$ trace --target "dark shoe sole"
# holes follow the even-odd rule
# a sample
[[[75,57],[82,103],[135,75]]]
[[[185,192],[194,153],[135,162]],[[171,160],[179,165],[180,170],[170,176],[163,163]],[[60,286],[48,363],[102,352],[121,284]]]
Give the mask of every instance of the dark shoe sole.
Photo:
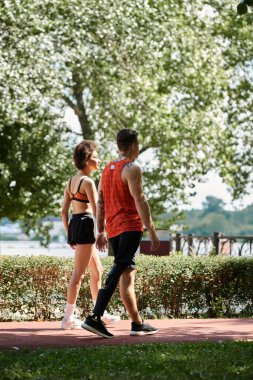
[[[160,331],[159,330],[158,328],[157,330],[148,332],[142,331],[131,331],[130,334],[132,336],[139,336],[150,335],[155,334]]]
[[[113,337],[113,335],[111,336],[109,336],[94,328],[84,323],[80,326],[84,329],[90,332],[105,338],[109,338],[109,339]]]

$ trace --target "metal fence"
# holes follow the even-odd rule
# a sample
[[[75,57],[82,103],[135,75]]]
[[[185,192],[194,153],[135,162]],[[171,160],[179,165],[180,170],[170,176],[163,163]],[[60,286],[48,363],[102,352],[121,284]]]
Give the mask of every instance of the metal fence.
[[[150,251],[150,242],[144,234],[144,239],[141,243],[140,252],[145,254],[162,256],[167,255],[173,252],[181,252],[185,255],[190,256],[202,256],[217,255],[241,257],[249,256],[253,256],[253,236],[228,236],[218,232],[214,232],[212,236],[203,236],[190,234],[186,235],[178,233],[174,235],[170,235],[168,231],[160,230],[157,232],[161,239],[161,248],[156,252]]]

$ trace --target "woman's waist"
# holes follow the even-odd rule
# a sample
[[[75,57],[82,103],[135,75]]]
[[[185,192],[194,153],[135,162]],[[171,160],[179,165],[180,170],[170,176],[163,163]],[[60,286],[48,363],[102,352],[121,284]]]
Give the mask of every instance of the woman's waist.
[[[73,215],[83,214],[87,213],[89,214],[93,214],[93,211],[91,207],[87,207],[88,206],[84,207],[73,207],[71,208],[72,214]],[[76,204],[75,206],[77,206]]]
[[[84,215],[91,216],[93,217],[93,213],[91,212],[83,212],[81,213],[72,213],[71,216],[73,217],[86,216]]]
[[[81,211],[77,210],[72,210],[71,218],[72,216],[72,218],[76,218],[86,216],[92,217],[93,218],[94,216],[92,212],[93,211],[88,209],[84,211],[79,210]]]

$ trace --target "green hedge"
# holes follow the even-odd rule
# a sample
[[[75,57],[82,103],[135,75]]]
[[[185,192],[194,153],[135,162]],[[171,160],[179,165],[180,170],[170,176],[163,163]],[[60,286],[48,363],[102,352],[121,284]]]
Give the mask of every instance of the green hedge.
[[[136,290],[139,309],[144,318],[178,317],[218,317],[253,316],[253,258],[191,257],[176,256],[164,257],[156,257],[140,255],[137,260],[138,268],[136,279]],[[0,264],[0,320],[50,320],[62,318],[66,297],[67,287],[73,266],[73,259],[39,256],[35,257],[7,256],[2,256]],[[77,303],[82,317],[92,310],[92,306],[89,285],[89,276],[87,275],[82,285]],[[126,314],[117,290],[109,305],[108,310],[119,312],[124,318]],[[104,269],[106,274],[112,264],[112,258],[108,257],[103,262]]]

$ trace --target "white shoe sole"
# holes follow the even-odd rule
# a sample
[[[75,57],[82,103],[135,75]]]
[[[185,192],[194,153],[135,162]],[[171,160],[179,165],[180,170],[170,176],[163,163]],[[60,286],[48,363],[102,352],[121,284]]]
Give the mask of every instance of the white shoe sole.
[[[121,320],[120,316],[119,318],[112,319],[111,317],[111,319],[106,317],[101,317],[101,320],[107,325],[116,323],[120,321]]]
[[[80,326],[84,329],[99,336],[106,338],[110,338],[109,339],[113,337],[114,336],[109,336],[105,334],[104,334],[101,332],[88,325],[84,323]]]
[[[82,329],[81,324],[81,320],[80,322],[74,321],[75,322],[71,321],[71,322],[62,321],[61,324],[61,329],[64,330],[80,330]]]
[[[65,327],[61,326],[61,329],[64,330],[82,330],[81,324],[80,326],[70,327]]]
[[[159,332],[159,328],[158,330],[147,332],[141,331],[137,332],[133,331],[130,332],[130,335],[135,336],[151,335],[156,333]]]

